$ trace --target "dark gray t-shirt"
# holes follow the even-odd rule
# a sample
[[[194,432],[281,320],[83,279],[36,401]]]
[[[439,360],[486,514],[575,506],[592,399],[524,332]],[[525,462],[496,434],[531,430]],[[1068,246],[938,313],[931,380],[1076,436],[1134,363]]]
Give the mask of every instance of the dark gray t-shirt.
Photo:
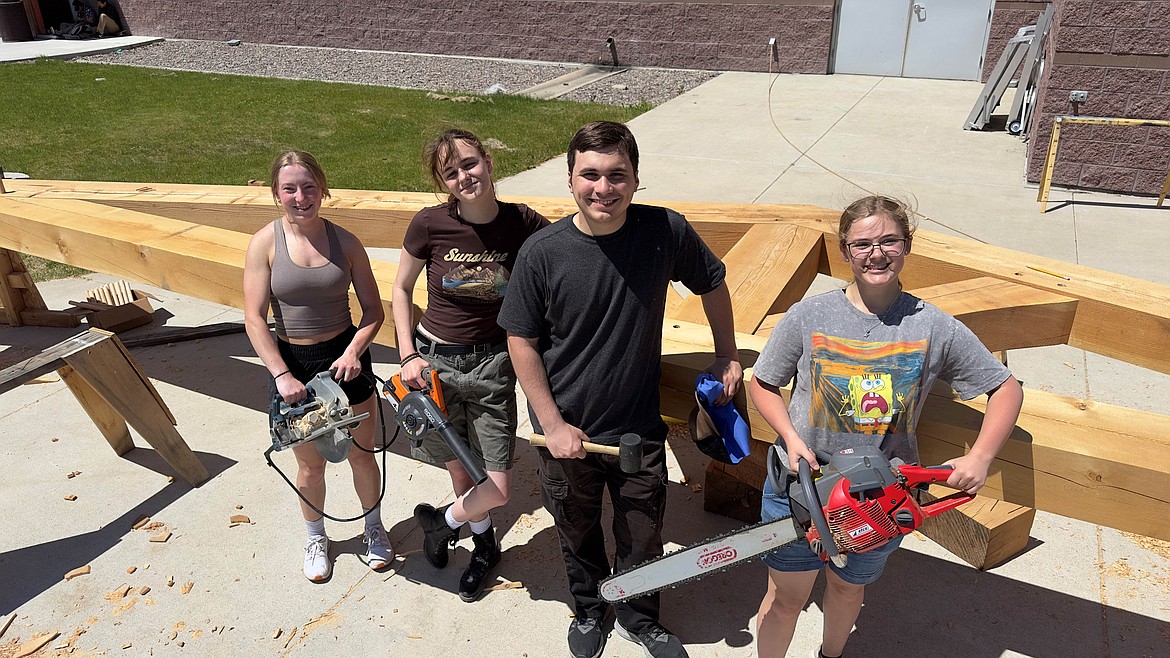
[[[553,396],[565,421],[581,429],[594,442],[614,444],[625,431],[644,435],[660,424],[659,388],[662,330],[667,289],[671,280],[679,281],[696,294],[706,294],[723,283],[725,267],[680,214],[661,207],[630,205],[625,225],[613,234],[594,237],[582,233],[568,217],[536,233],[521,247],[497,322],[512,335],[537,339]]]
[[[936,378],[950,384],[964,401],[993,390],[1011,375],[964,324],[934,306],[904,292],[881,317],[865,313],[854,307],[841,289],[805,299],[791,308],[774,331],[755,365],[755,376],[770,385],[783,386],[794,379],[788,411],[797,433],[811,448],[831,453],[849,447],[877,444],[887,457],[898,457],[911,464],[919,461],[915,430],[924,404]]]

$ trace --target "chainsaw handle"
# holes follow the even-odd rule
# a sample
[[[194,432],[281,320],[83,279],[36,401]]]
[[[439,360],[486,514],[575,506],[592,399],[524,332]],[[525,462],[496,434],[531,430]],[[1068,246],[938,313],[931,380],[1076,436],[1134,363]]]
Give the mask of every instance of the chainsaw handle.
[[[921,466],[903,465],[898,467],[901,474],[906,478],[908,487],[913,488],[928,484],[945,484],[955,468],[951,465],[942,465],[925,467]],[[922,511],[925,517],[932,517],[955,508],[974,499],[975,495],[964,491],[960,491],[921,506]]]
[[[835,561],[839,558],[839,552],[833,537],[824,511],[823,504],[817,492],[811,473],[811,467],[805,458],[799,458],[798,462],[799,474],[799,482],[806,500],[812,521],[818,532],[823,547],[828,558]]]

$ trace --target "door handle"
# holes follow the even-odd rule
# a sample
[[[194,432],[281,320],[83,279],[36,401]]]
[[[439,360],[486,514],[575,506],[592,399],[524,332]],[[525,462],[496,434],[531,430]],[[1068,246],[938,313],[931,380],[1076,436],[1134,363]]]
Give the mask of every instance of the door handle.
[[[921,4],[913,4],[913,10],[916,15],[920,21],[926,21],[926,6]]]

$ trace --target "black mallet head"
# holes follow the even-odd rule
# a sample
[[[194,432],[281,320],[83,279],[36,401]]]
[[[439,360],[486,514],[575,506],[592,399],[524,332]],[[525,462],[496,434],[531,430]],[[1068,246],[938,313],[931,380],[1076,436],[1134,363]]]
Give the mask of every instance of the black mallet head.
[[[643,440],[641,436],[633,433],[626,433],[621,436],[619,442],[619,462],[621,471],[628,474],[636,473],[640,471],[643,454]]]

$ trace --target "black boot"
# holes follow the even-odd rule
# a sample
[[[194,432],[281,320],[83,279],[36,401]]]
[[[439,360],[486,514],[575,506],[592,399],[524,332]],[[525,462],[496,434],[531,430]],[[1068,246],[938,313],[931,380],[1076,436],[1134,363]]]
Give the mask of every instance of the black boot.
[[[442,569],[447,565],[449,556],[448,548],[457,542],[462,526],[458,529],[451,529],[445,520],[445,512],[450,505],[437,509],[426,503],[420,503],[414,510],[414,516],[424,532],[423,553],[426,558],[435,568]]]
[[[471,603],[478,599],[484,588],[484,584],[489,572],[500,560],[501,555],[499,547],[494,535],[494,527],[489,527],[483,534],[472,534],[474,549],[468,566],[460,579],[459,588],[459,596],[465,602]]]

